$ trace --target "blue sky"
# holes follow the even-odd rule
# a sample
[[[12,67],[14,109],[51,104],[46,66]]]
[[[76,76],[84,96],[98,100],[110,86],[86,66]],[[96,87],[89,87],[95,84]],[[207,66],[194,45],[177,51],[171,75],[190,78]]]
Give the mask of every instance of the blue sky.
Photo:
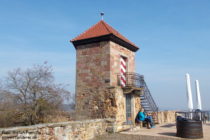
[[[75,88],[75,50],[69,40],[73,38],[100,20],[99,11],[105,12],[105,21],[141,48],[136,54],[136,71],[144,76],[155,100],[161,109],[186,109],[187,103],[186,95],[185,74],[188,71],[191,75],[191,79],[193,94],[195,96],[195,86],[194,82],[196,79],[200,80],[200,86],[204,109],[210,109],[210,56],[210,1],[206,0],[116,0],[63,0],[0,0],[0,78],[6,77],[8,71],[18,67],[24,68],[32,66],[34,64],[41,64],[46,61],[53,66],[57,82],[62,83],[69,84],[69,90],[74,92]]]

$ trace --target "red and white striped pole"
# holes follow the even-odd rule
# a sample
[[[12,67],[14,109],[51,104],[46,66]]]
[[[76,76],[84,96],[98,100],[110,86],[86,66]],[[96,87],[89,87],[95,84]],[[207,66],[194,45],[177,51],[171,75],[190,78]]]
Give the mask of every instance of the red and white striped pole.
[[[120,82],[122,87],[125,87],[126,83],[126,59],[122,57],[120,59]]]

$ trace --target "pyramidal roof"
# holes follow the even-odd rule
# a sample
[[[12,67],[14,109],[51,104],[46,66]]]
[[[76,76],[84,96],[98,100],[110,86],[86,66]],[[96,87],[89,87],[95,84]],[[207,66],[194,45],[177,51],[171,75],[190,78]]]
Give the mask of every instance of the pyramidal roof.
[[[106,40],[111,40],[133,51],[137,51],[139,48],[133,43],[126,38],[113,28],[105,22],[102,20],[97,23],[81,34],[70,41],[76,46],[82,44],[94,42]]]

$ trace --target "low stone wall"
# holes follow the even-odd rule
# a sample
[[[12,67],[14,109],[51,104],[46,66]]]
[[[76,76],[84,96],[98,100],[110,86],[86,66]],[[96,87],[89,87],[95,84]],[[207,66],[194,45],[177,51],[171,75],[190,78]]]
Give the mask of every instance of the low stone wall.
[[[64,122],[60,123],[46,124],[36,125],[24,127],[17,127],[4,129],[0,129],[0,140],[88,140],[94,138],[94,137],[99,135],[106,134],[107,131],[112,131],[113,125],[113,120],[111,119],[98,119],[94,120],[77,121],[69,122]]]
[[[175,123],[176,119],[175,118],[175,112],[177,111],[162,111],[158,112],[158,122],[159,124],[168,123]]]
[[[17,127],[4,129],[0,129],[0,140],[89,140],[97,136],[105,134],[108,132],[116,132],[121,131],[125,129],[128,129],[133,126],[120,125],[113,119],[96,119],[94,120],[88,120],[78,121],[64,122],[58,123],[44,124],[29,126],[21,127]],[[167,123],[171,123],[175,122],[175,111],[160,111],[162,112],[158,112],[158,118],[159,124]]]

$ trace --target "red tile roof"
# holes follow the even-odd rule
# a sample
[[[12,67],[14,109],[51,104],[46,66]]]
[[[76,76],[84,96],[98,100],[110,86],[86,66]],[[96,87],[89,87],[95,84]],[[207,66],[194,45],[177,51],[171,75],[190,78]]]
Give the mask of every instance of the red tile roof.
[[[105,22],[102,20],[100,21],[84,32],[75,38],[70,41],[73,42],[81,40],[93,38],[111,34],[117,37],[133,46],[137,48],[138,50],[138,47],[133,43],[126,38],[113,28]]]

